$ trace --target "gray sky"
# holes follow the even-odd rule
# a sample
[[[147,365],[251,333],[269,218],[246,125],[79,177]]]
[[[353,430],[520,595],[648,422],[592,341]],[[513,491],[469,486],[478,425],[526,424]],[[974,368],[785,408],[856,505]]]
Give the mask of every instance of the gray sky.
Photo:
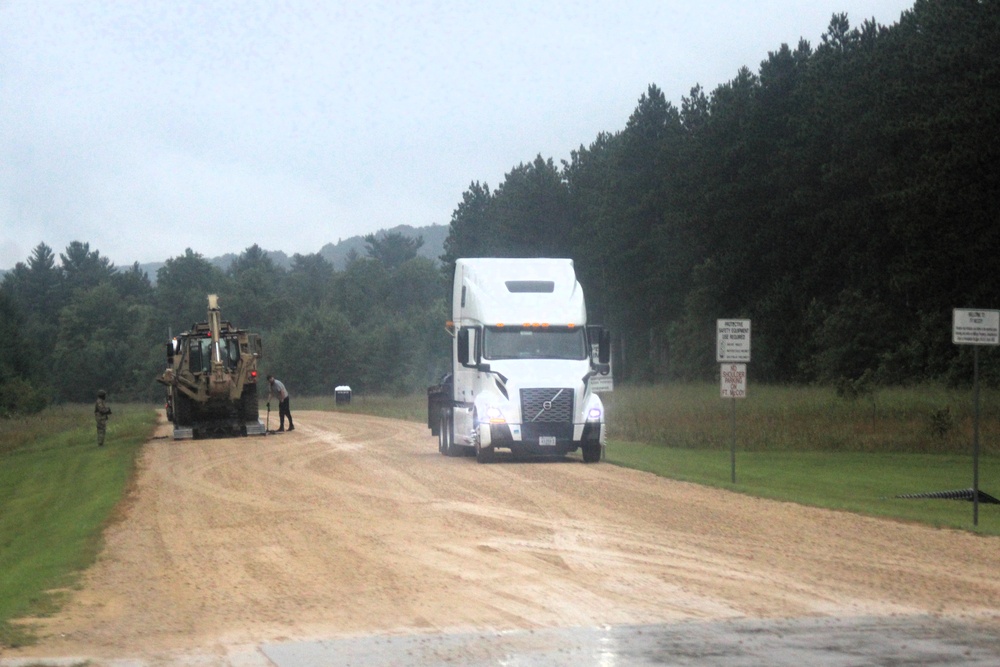
[[[621,130],[649,83],[657,84],[675,105],[699,82],[709,93],[745,65],[755,72],[769,52],[805,37],[815,48],[833,13],[846,11],[853,27],[867,18],[893,25],[913,0],[688,0],[608,1],[479,0],[314,2],[285,0],[145,0],[117,1],[0,0],[0,270],[26,260],[41,241],[61,253],[72,240],[85,241],[120,267],[178,256],[188,247],[210,258],[254,245],[291,254],[316,252],[326,243],[399,225],[446,224],[472,180],[497,186],[511,168],[540,154],[558,162],[602,133]]]

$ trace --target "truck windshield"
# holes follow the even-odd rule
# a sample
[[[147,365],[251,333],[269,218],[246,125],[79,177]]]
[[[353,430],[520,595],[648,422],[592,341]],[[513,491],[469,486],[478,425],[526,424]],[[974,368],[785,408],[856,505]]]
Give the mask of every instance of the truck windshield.
[[[565,359],[580,360],[588,358],[583,328],[564,328],[554,327],[543,329],[530,329],[518,327],[485,327],[483,341],[483,358],[494,360],[507,359]]]

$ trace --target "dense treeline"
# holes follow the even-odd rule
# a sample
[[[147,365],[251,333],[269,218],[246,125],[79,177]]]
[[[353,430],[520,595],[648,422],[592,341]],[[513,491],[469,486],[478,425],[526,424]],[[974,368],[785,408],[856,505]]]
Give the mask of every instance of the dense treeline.
[[[819,44],[781,45],[754,73],[747,67],[709,93],[696,85],[677,108],[652,84],[621,131],[601,134],[559,166],[542,156],[514,168],[496,188],[474,181],[453,212],[442,271],[402,237],[368,238],[368,257],[356,257],[340,272],[318,255],[295,256],[291,269],[277,268],[257,246],[248,247],[224,273],[193,252],[168,260],[153,285],[137,265],[120,271],[86,244],[74,243],[57,259],[44,243],[0,285],[0,321],[6,352],[0,356],[0,413],[57,400],[89,400],[98,386],[135,398],[158,396],[153,378],[162,368],[162,341],[204,317],[206,293],[219,293],[225,318],[265,335],[265,368],[288,380],[294,393],[329,393],[342,382],[364,391],[403,391],[420,387],[444,371],[447,361],[447,287],[454,258],[465,256],[572,256],[587,293],[591,318],[610,326],[615,334],[615,374],[619,382],[714,378],[714,326],[719,317],[745,317],[753,320],[753,377],[757,380],[834,383],[853,392],[878,383],[895,384],[927,380],[968,381],[971,350],[951,345],[951,311],[957,307],[997,308],[1000,280],[994,261],[1000,248],[1000,0],[918,0],[889,28],[867,21],[852,29],[845,15],[834,15]],[[983,367],[997,381],[995,363]]]
[[[406,392],[442,373],[448,357],[442,275],[436,262],[416,255],[422,241],[393,234],[366,237],[369,257],[353,257],[344,271],[336,271],[321,255],[295,255],[290,270],[278,268],[258,245],[246,249],[224,272],[190,249],[183,255],[168,260],[158,272],[155,286],[137,264],[122,271],[86,243],[74,242],[57,259],[49,246],[39,243],[29,259],[6,274],[0,288],[0,320],[6,351],[0,358],[0,415],[33,411],[52,401],[91,401],[99,387],[107,389],[116,400],[162,398],[164,390],[154,379],[165,368],[165,343],[175,334],[206,318],[207,294],[218,293],[224,320],[262,334],[266,353],[261,368],[285,379],[293,393],[332,395],[336,385],[345,383],[360,391]]]
[[[474,255],[557,255],[573,257],[588,295],[589,311],[616,332],[616,377],[644,381],[714,377],[714,321],[720,317],[744,317],[753,320],[753,374],[758,380],[837,383],[855,390],[870,384],[970,378],[969,348],[959,349],[950,343],[952,308],[997,308],[1000,282],[995,260],[1000,250],[1000,4],[996,0],[920,0],[890,28],[868,21],[853,29],[845,15],[834,15],[819,44],[781,45],[754,73],[746,68],[709,94],[696,85],[677,109],[656,86],[650,86],[621,132],[601,135],[560,166],[541,157],[513,169],[496,189],[474,182],[454,213],[445,259]]]

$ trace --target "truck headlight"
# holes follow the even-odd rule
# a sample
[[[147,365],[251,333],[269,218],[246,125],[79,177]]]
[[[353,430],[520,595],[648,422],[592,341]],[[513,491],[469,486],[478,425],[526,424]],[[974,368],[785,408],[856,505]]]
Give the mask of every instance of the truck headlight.
[[[486,409],[486,414],[487,420],[491,423],[507,423],[500,409],[496,407],[492,406]]]
[[[587,417],[588,421],[597,421],[601,419],[602,413],[600,408],[595,407],[589,409]]]

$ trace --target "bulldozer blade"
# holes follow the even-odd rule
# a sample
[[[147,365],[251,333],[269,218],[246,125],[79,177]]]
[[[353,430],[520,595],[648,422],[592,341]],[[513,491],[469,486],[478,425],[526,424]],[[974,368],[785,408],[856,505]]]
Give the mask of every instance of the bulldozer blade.
[[[258,420],[253,421],[245,423],[246,435],[263,435],[267,432],[265,425]]]

